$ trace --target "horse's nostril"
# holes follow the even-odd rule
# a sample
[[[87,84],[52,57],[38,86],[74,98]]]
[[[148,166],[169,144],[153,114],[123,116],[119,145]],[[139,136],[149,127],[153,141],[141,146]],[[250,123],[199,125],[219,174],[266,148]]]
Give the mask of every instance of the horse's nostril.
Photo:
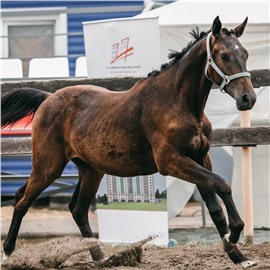
[[[249,110],[252,108],[256,101],[256,96],[254,96],[249,94],[245,94],[243,95],[238,99],[237,100],[237,106],[238,110],[242,111]]]
[[[243,94],[242,99],[243,104],[249,104],[251,101],[248,95],[244,95]]]

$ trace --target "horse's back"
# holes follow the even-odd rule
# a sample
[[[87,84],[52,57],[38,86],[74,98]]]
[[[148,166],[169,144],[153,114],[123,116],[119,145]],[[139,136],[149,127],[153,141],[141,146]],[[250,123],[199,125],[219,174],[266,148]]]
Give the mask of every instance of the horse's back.
[[[33,137],[37,133],[45,135],[47,133],[52,129],[56,135],[57,132],[62,133],[62,137],[66,136],[71,132],[79,132],[84,133],[88,125],[97,121],[101,114],[104,114],[112,108],[113,99],[119,99],[113,92],[102,87],[91,85],[77,85],[63,88],[50,95],[41,105],[35,115],[33,123]],[[115,103],[120,103],[116,100]]]
[[[63,88],[57,91],[49,97],[47,99],[42,105],[37,113],[39,117],[48,118],[58,116],[66,117],[69,115],[75,116],[76,114],[84,111],[85,110],[89,111],[91,107],[96,106],[100,107],[107,100],[112,100],[113,92],[105,88],[97,86],[91,85],[77,85]]]

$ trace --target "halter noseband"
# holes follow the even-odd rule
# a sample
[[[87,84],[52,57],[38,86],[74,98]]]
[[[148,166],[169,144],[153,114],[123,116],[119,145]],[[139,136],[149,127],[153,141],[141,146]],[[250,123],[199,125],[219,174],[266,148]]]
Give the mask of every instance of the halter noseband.
[[[216,64],[211,56],[210,47],[210,43],[211,31],[207,36],[206,42],[207,56],[207,62],[205,70],[205,74],[208,80],[212,81],[208,75],[207,73],[209,66],[212,66],[215,71],[222,77],[223,81],[219,87],[221,92],[223,93],[227,93],[226,92],[224,88],[226,84],[227,86],[232,80],[243,77],[251,77],[250,73],[248,72],[242,72],[229,76],[224,74]]]

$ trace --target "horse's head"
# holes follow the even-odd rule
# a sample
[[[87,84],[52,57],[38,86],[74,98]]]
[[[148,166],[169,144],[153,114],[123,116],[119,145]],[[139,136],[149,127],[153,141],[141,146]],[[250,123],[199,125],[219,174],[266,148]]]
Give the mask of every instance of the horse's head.
[[[248,57],[248,53],[244,47],[241,44],[238,39],[243,33],[247,23],[247,17],[244,22],[232,30],[222,29],[222,24],[217,16],[212,25],[211,31],[207,37],[206,44],[207,42],[207,63],[205,71],[207,78],[219,85],[222,92],[226,92],[235,99],[238,110],[248,110],[252,108],[256,100],[256,95],[253,88],[250,76],[246,69],[246,62]]]

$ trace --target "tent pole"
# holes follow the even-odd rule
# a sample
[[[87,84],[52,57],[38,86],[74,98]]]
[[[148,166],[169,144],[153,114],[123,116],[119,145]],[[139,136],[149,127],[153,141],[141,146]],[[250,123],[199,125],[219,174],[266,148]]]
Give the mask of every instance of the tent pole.
[[[253,225],[253,207],[252,184],[252,169],[251,152],[251,148],[249,147],[242,147],[242,182],[243,204],[243,209],[245,226],[244,229],[244,242],[248,245],[253,243],[253,236],[254,232]],[[241,127],[250,127],[250,111],[242,111],[241,114]]]

